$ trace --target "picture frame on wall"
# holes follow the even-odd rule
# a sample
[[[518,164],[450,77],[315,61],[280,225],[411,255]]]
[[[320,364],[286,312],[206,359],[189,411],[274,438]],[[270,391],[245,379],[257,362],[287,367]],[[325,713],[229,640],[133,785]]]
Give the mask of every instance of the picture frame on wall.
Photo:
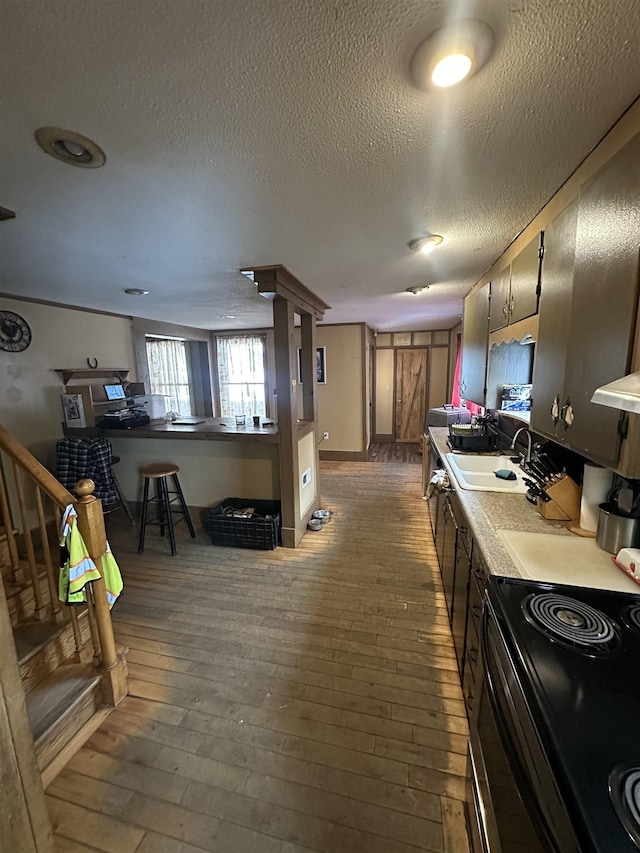
[[[326,346],[316,347],[316,380],[318,384],[326,384]],[[298,381],[301,382],[301,360],[302,352],[301,348],[298,348]]]

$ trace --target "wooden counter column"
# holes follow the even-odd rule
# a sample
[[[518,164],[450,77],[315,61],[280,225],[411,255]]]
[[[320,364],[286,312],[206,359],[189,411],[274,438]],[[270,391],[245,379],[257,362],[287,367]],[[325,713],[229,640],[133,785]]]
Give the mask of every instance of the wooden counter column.
[[[325,310],[330,307],[283,266],[248,267],[240,271],[250,274],[258,287],[258,292],[273,299],[277,403],[278,407],[280,491],[282,518],[282,546],[295,548],[305,532],[308,519],[319,504],[318,450],[315,436],[317,421],[317,391],[315,323],[323,318]],[[310,463],[308,436],[311,431],[314,435],[314,465],[316,480],[313,484],[315,495],[314,501],[301,512],[301,488],[300,453],[305,460],[305,467]],[[294,337],[296,312],[301,318],[301,380],[303,384],[302,421],[298,421],[298,396],[299,392],[297,348]]]
[[[282,531],[282,544],[286,547],[297,547],[296,522],[299,515],[299,503],[297,485],[299,477],[299,470],[296,437],[298,390],[296,375],[294,336],[294,307],[282,297],[276,296],[273,303],[277,404],[278,408],[278,424],[280,436],[280,476]]]

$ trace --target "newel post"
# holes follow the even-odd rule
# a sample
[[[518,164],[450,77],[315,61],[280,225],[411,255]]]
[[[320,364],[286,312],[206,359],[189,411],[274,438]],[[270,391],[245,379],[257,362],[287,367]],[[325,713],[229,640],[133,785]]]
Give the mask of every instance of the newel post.
[[[127,695],[127,670],[125,657],[117,652],[104,580],[101,579],[92,583],[97,626],[101,646],[103,681],[103,698],[107,704],[115,706]],[[75,492],[79,496],[75,506],[78,516],[78,527],[90,555],[99,570],[102,555],[106,552],[106,535],[101,501],[93,495],[95,485],[92,480],[84,479],[76,483]]]

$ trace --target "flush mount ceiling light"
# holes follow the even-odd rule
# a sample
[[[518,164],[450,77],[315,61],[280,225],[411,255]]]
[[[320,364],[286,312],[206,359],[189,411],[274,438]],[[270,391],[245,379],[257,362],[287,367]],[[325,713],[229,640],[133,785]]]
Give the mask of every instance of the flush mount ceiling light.
[[[410,70],[413,81],[418,88],[425,90],[431,90],[451,87],[472,76],[485,64],[491,53],[494,42],[493,30],[486,24],[480,20],[466,19],[446,26],[438,30],[421,43],[414,54],[410,64]]]
[[[410,293],[414,295],[418,295],[424,292],[429,289],[429,285],[422,285],[418,286],[413,286],[406,289],[406,292]]]
[[[410,241],[409,248],[413,251],[417,251],[423,254],[430,254],[436,246],[443,242],[443,237],[439,235],[433,234]]]
[[[36,130],[34,135],[39,146],[48,154],[65,163],[83,168],[98,168],[104,165],[106,157],[103,151],[96,143],[76,132],[53,127],[44,127]]]
[[[137,288],[128,288],[123,291],[129,295],[140,296],[144,296],[149,295],[150,292],[148,290]]]

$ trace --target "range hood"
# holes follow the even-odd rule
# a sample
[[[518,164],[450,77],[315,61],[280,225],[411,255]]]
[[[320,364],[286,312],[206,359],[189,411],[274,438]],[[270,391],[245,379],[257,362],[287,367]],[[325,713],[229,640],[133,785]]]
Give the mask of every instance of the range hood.
[[[597,388],[592,395],[591,402],[629,412],[640,413],[640,372],[636,372]]]

